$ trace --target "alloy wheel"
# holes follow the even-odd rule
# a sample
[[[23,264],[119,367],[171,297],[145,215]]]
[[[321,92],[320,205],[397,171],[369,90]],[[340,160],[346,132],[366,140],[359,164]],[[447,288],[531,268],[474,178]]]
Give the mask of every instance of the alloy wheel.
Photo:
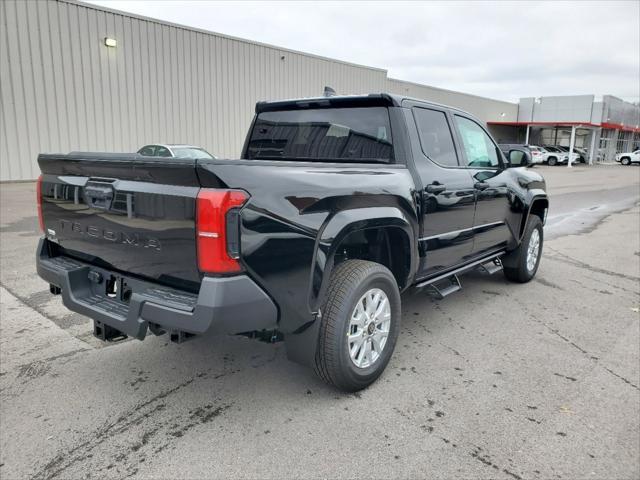
[[[347,344],[351,360],[357,368],[368,368],[379,360],[387,342],[391,324],[391,309],[389,300],[384,291],[378,288],[373,288],[364,293],[355,306],[352,313],[347,334]]]

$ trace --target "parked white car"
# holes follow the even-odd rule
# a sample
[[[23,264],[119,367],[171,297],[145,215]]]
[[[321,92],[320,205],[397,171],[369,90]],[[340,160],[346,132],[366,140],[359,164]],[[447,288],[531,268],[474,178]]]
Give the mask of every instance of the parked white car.
[[[630,165],[633,163],[640,163],[640,149],[630,152],[619,153],[615,155],[615,160],[623,165]]]
[[[531,158],[532,164],[540,164],[544,162],[545,161],[545,157],[546,151],[543,147],[530,145],[529,148],[531,152]]]
[[[568,153],[564,152],[556,147],[550,146],[545,146],[541,148],[543,148],[545,152],[543,157],[543,161],[549,165],[552,166],[560,164],[566,164],[568,160]]]
[[[573,154],[572,152],[571,155],[571,162],[572,164],[579,163],[586,163],[586,158],[584,157],[574,148]],[[564,152],[568,155],[569,153],[569,147],[557,145],[555,147]]]

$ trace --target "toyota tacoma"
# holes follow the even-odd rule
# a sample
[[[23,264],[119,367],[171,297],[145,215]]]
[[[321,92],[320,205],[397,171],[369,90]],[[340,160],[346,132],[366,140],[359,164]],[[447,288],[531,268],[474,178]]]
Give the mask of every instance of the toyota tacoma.
[[[478,268],[489,274],[502,271],[508,280],[524,283],[534,278],[540,262],[548,203],[543,177],[526,168],[531,161],[527,153],[517,149],[503,154],[482,123],[461,110],[385,93],[355,96],[339,96],[258,103],[240,159],[142,157],[134,154],[95,153],[42,154],[37,157],[42,174],[37,183],[38,212],[43,236],[37,249],[37,271],[69,309],[94,319],[94,335],[105,341],[167,334],[176,343],[201,334],[239,334],[270,342],[285,341],[288,358],[314,369],[321,378],[345,392],[366,388],[382,374],[396,346],[401,322],[401,292],[411,288],[424,289],[442,298],[460,289],[459,273]]]

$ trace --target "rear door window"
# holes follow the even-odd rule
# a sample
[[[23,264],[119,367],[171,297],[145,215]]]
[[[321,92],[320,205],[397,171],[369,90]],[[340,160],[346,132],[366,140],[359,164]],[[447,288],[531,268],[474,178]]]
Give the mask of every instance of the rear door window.
[[[459,165],[450,128],[446,116],[445,112],[422,108],[415,107],[413,111],[423,153],[429,158],[440,165],[452,167]]]
[[[384,107],[359,107],[351,108],[306,109],[260,112],[256,118],[247,147],[246,155],[247,159],[347,162],[377,162],[392,163],[393,157],[392,137],[388,110]]]
[[[158,146],[156,150],[156,156],[161,157],[171,157],[172,155],[170,151],[166,148],[161,146]]]

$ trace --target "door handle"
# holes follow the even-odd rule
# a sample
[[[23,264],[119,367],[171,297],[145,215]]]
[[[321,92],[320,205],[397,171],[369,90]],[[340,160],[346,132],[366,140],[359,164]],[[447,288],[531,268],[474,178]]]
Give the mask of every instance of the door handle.
[[[485,182],[478,182],[474,184],[474,188],[478,190],[484,190],[490,187],[490,184]]]
[[[425,191],[428,193],[436,194],[444,192],[446,190],[446,186],[441,184],[435,183],[431,183],[433,184],[430,184],[425,187]]]

